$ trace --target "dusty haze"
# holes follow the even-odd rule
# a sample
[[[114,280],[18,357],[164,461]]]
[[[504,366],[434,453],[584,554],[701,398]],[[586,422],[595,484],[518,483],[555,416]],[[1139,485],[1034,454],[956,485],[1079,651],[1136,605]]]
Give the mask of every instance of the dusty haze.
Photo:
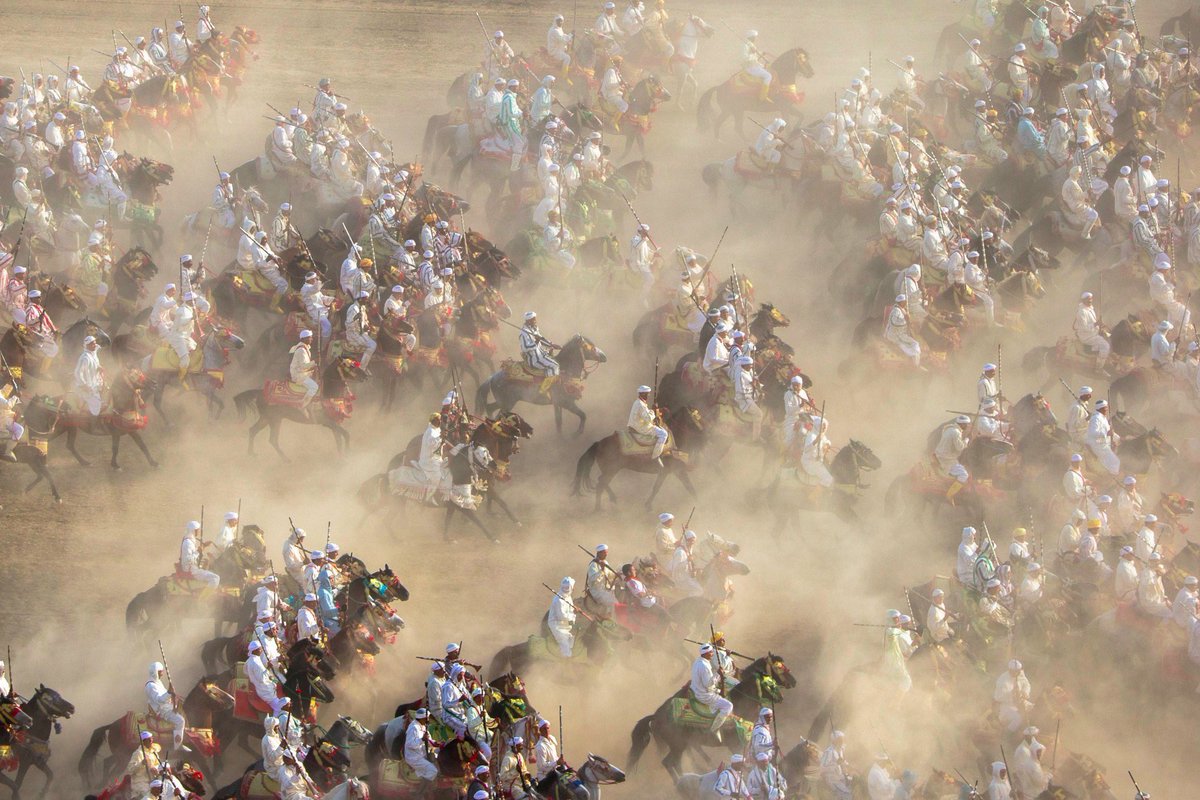
[[[495,650],[533,633],[550,597],[540,584],[585,574],[586,558],[575,546],[608,542],[618,565],[651,549],[658,510],[686,517],[693,501],[671,480],[650,512],[641,507],[650,483],[626,473],[614,482],[622,505],[593,516],[590,498],[568,498],[570,471],[586,445],[625,423],[632,389],[654,375],[633,353],[629,334],[642,309],[616,298],[536,294],[520,282],[504,291],[515,312],[537,307],[544,333],[560,341],[578,330],[595,340],[610,358],[590,379],[583,403],[590,420],[582,438],[557,439],[548,408],[517,407],[537,431],[516,459],[507,498],[526,524],[519,530],[495,520],[504,544],[495,547],[464,529],[455,548],[440,540],[441,513],[423,510],[362,527],[354,490],[417,433],[442,396],[432,388],[390,416],[377,413],[374,386],[360,392],[349,456],[337,460],[329,433],[285,425],[280,441],[294,461],[282,464],[260,435],[258,457],[246,455],[245,426],[228,415],[209,426],[195,398],[167,395],[180,424],[169,432],[153,417],[147,442],[163,467],[155,473],[126,441],[120,474],[106,468],[107,440],[81,437],[81,450],[99,465],[80,469],[61,446],[51,446],[51,464],[67,502],[55,508],[42,490],[14,497],[29,475],[24,468],[0,467],[0,537],[7,557],[0,565],[0,641],[11,642],[16,685],[27,693],[40,681],[60,690],[79,710],[53,745],[59,797],[78,796],[74,762],[90,730],[142,705],[145,668],[158,654],[129,646],[122,621],[126,602],[172,568],[184,522],[204,512],[213,525],[242,499],[243,521],[265,527],[270,554],[277,559],[290,515],[316,539],[331,520],[334,541],[374,566],[389,562],[413,594],[399,609],[409,626],[379,660],[380,673],[371,687],[341,685],[338,709],[373,727],[419,691],[426,667],[412,656],[438,654],[445,641],[463,639],[465,658],[487,664]],[[726,630],[731,647],[745,653],[782,653],[802,681],[779,708],[780,743],[791,748],[847,668],[879,657],[878,631],[851,624],[880,622],[884,610],[903,602],[901,587],[950,573],[959,530],[948,524],[912,524],[882,516],[885,485],[915,462],[928,431],[951,409],[973,402],[978,365],[995,354],[995,337],[976,333],[951,377],[904,384],[888,377],[852,386],[835,375],[859,309],[838,314],[825,293],[827,275],[861,231],[835,243],[818,235],[804,210],[751,200],[757,215],[734,221],[714,269],[724,278],[730,261],[793,320],[785,335],[828,407],[835,447],[851,436],[869,443],[885,462],[862,506],[865,524],[855,529],[828,515],[805,514],[778,542],[767,534],[769,519],[745,499],[760,473],[758,452],[736,447],[718,467],[709,457],[695,475],[700,494],[693,526],[739,541],[752,574],[736,583],[735,615]],[[176,179],[164,196],[168,243],[158,255],[162,288],[178,254],[200,245],[180,242],[173,227],[182,214],[206,203],[214,183],[212,154],[228,169],[258,154],[269,127],[266,104],[308,107],[317,78],[327,75],[395,141],[397,159],[416,156],[427,116],[444,111],[448,82],[478,62],[484,44],[474,11],[524,53],[539,47],[555,12],[571,16],[571,3],[298,1],[214,4],[217,27],[247,24],[263,36],[240,99],[220,134],[198,143],[176,142]],[[942,0],[671,2],[671,12],[694,11],[719,28],[700,48],[700,89],[727,78],[737,67],[737,32],[755,26],[767,51],[806,46],[817,74],[806,84],[809,120],[831,109],[832,97],[871,58],[878,85],[887,93],[895,79],[886,61],[913,54],[926,75],[937,33],[961,13],[961,5]],[[1063,726],[1062,747],[1091,754],[1105,764],[1118,797],[1133,795],[1123,773],[1130,768],[1157,798],[1195,794],[1194,697],[1166,709],[1140,703],[1148,677],[1105,665],[1064,664],[1079,714]],[[175,4],[0,1],[4,75],[78,63],[95,86],[114,27],[132,38],[179,16]],[[544,672],[529,676],[532,701],[545,712],[564,705],[567,759],[580,762],[589,750],[625,764],[631,727],[684,681],[684,662],[629,656],[585,686],[561,684]],[[743,146],[727,128],[723,143],[695,132],[694,116],[669,106],[655,118],[647,156],[656,166],[655,188],[635,203],[660,244],[710,251],[730,217],[726,198],[708,196],[699,169]],[[849,733],[853,760],[865,770],[880,738],[904,768],[959,768],[974,779],[973,757],[928,711],[928,700],[915,691],[899,712],[881,703],[837,724]],[[1068,272],[1033,312],[1025,333],[1005,332],[1005,387],[1014,397],[1036,387],[1019,373],[1019,354],[1067,333],[1082,273]],[[191,686],[200,673],[197,644],[212,635],[208,623],[187,621],[163,640],[176,684]],[[613,790],[614,797],[667,788],[653,753],[630,785]],[[961,696],[960,715],[977,719],[987,708],[992,675]],[[1145,3],[1138,20],[1148,32],[1184,4]],[[467,221],[500,243],[508,239],[477,211]],[[578,3],[579,29],[592,26],[599,3]],[[251,378],[233,370],[225,396],[251,387]],[[1155,418],[1175,438],[1184,435],[1183,419]],[[513,356],[517,340],[501,331],[501,351]],[[1049,394],[1060,413],[1068,400],[1060,387]],[[1037,693],[1050,676],[1030,672]],[[191,32],[196,7],[183,6]],[[1184,153],[1185,185],[1195,179]]]

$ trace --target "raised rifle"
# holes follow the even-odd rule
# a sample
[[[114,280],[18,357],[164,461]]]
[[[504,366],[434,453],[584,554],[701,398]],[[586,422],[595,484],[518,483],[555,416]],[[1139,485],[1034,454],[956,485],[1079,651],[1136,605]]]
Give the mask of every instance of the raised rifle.
[[[591,556],[592,560],[597,562],[619,579],[621,578],[620,574],[610,566],[608,565],[607,561],[597,561],[595,554],[580,545],[576,545],[580,549]]]
[[[684,525],[685,532],[689,527],[695,512],[696,508],[697,507],[693,506],[686,521]]]
[[[161,639],[158,642],[160,653],[161,662],[167,677],[167,684],[168,691],[172,698],[173,705],[178,707],[179,703],[179,699],[174,689],[169,669],[169,665],[166,658]]]
[[[727,648],[722,648],[727,653],[732,656],[745,659],[749,661],[757,660],[755,658]],[[698,645],[711,644],[711,642],[704,642],[685,638],[684,641],[690,643]]]
[[[720,657],[713,642],[716,639],[714,626],[710,623],[710,644],[713,648],[714,661],[716,662],[716,670],[718,679],[717,686],[718,696],[725,697],[725,676]]]
[[[1127,771],[1127,772],[1134,786],[1137,793],[1137,800],[1141,800],[1147,796],[1141,791],[1139,786],[1131,771]]]

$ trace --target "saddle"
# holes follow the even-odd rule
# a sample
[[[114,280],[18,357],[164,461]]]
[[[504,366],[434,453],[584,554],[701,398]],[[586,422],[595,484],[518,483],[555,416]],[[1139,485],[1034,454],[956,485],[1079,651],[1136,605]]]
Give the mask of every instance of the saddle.
[[[198,597],[209,590],[208,585],[203,581],[191,577],[181,572],[177,564],[175,573],[161,578],[159,582],[165,594],[172,597]]]
[[[770,169],[770,165],[751,149],[740,150],[736,155],[733,169],[741,177],[751,180],[772,177],[775,173]]]
[[[280,784],[264,771],[258,771],[247,774],[243,779],[239,796],[245,800],[274,800],[280,796]]]
[[[716,715],[704,704],[690,697],[675,697],[671,699],[670,718],[672,723],[681,727],[706,731],[710,729]],[[723,728],[733,727],[736,733],[738,745],[743,747],[749,742],[752,726],[750,722],[734,715],[730,715]]]
[[[283,380],[268,380],[264,382],[262,391],[264,402],[268,405],[280,405],[299,409],[304,407],[304,401],[305,390],[302,385]]]
[[[150,731],[158,741],[170,746],[173,739],[173,724],[148,711],[144,712],[129,711],[123,718],[120,726],[121,738],[127,747],[136,749],[140,744],[140,731]]]
[[[149,366],[150,370],[175,373],[179,371],[180,359],[178,354],[170,344],[163,343],[156,348],[150,357]],[[203,359],[198,357],[189,359],[188,375],[201,372],[203,368]]]
[[[506,359],[501,362],[500,368],[506,381],[512,384],[522,385],[539,386],[546,377],[542,372],[535,370],[523,361],[512,359]],[[557,375],[554,382],[557,382]]]
[[[645,435],[639,434],[627,427],[618,431],[621,456],[649,459],[656,443],[654,435]],[[667,443],[664,447],[662,455],[665,456],[673,452],[673,435],[668,431]]]
[[[270,305],[274,297],[274,287],[265,277],[255,270],[239,270],[231,274],[231,283],[236,297],[241,301],[256,307],[261,307]]]
[[[235,677],[231,680],[228,690],[235,700],[233,713],[235,718],[259,724],[266,714],[271,713],[271,708],[261,700],[248,679],[245,675],[245,662],[238,662],[235,671]]]

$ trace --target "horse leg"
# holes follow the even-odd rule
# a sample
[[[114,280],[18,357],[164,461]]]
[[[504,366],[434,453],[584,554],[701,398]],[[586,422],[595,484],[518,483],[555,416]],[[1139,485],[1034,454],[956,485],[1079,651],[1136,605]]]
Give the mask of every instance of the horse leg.
[[[493,534],[489,530],[484,524],[474,510],[468,509],[462,509],[461,512],[468,520],[478,527],[485,537],[494,544],[499,544],[500,540]]]
[[[47,482],[50,488],[52,495],[56,502],[62,503],[62,499],[55,483],[47,466],[42,464],[37,470],[38,476],[30,485],[26,490],[27,491],[38,482],[44,478]]]
[[[78,434],[76,428],[68,428],[66,432],[68,450],[74,455],[80,465],[87,467],[92,465],[91,462],[83,458],[78,451],[75,444]]]
[[[162,404],[166,381],[162,380],[156,385],[153,397],[153,405],[160,415],[167,430],[173,427],[171,420],[166,415]]]
[[[503,499],[497,496],[494,489],[487,494],[489,509],[492,503],[498,504],[503,512],[506,514],[513,523],[520,527],[522,524],[515,516],[508,505]]]
[[[674,472],[692,497],[697,497],[697,493],[685,469],[679,469]]]
[[[651,492],[645,503],[645,508],[649,509],[658,493],[666,478],[666,469],[660,469],[657,474],[656,479]]]
[[[45,775],[46,781],[38,795],[39,798],[45,797],[49,790],[54,778],[54,774],[48,765],[48,762],[44,759],[39,759],[33,762],[33,766]],[[29,762],[22,761],[22,768]],[[18,776],[18,783],[21,783],[20,774]]]
[[[248,455],[254,455],[254,441],[257,434],[268,425],[261,414],[259,418],[250,428],[248,432]]]
[[[278,442],[279,431],[281,426],[281,418],[273,418],[269,423],[269,442],[282,459],[286,462],[291,461],[281,449]]]
[[[562,421],[563,417],[562,412],[562,407],[556,403],[554,407],[556,432],[560,438],[562,435]]]
[[[19,784],[2,773],[0,773],[0,784],[4,785],[10,788],[13,800],[19,800]]]
[[[584,430],[587,416],[585,412],[579,408],[573,399],[572,399],[570,403],[564,406],[564,408],[577,416],[579,420],[579,424],[574,436],[580,436]]]
[[[160,465],[151,455],[139,432],[133,430],[129,435],[133,441],[138,447],[146,459],[150,467],[157,469]],[[115,460],[115,448],[114,450],[114,462]]]

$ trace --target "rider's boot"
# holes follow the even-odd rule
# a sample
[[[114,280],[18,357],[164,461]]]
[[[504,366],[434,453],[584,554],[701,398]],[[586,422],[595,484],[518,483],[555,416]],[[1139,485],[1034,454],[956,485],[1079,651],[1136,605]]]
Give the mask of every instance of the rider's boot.
[[[953,504],[955,496],[964,488],[965,484],[958,481],[954,481],[947,491],[945,496],[947,500]]]
[[[656,442],[650,458],[661,468],[665,468],[661,458],[665,445],[663,442]]]
[[[550,388],[556,377],[552,375],[546,375],[543,379],[539,387],[539,394],[546,397],[548,400],[550,397]]]
[[[620,123],[624,116],[626,112],[618,112],[614,117],[612,121],[613,129],[614,133],[620,133]]]
[[[178,379],[181,386],[184,390],[190,390],[190,385],[188,379],[188,366],[185,364],[181,364],[178,370]]]
[[[770,84],[760,84],[758,99],[760,103],[770,103],[771,101],[768,96],[770,89]]]
[[[4,460],[16,463],[17,459],[13,453],[13,450],[18,442],[14,439],[11,438],[6,440],[0,447],[0,460]]]

